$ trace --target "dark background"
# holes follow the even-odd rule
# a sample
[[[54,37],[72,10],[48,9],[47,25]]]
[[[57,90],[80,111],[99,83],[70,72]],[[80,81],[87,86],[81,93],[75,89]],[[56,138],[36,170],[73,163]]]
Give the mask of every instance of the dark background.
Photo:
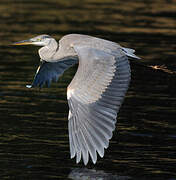
[[[69,69],[60,79],[58,83],[53,83],[51,88],[35,89],[26,89],[26,84],[31,84],[40,59],[37,53],[38,48],[30,46],[20,47],[8,46],[13,42],[33,37],[40,34],[49,34],[58,40],[64,35],[71,33],[78,33],[91,35],[118,42],[123,46],[135,49],[137,55],[141,57],[140,63],[144,65],[164,65],[170,70],[176,71],[176,0],[170,0],[85,0],[81,1],[75,0],[0,0],[0,7],[0,179],[16,179],[20,180],[29,179],[66,179],[70,177],[83,179],[84,176],[94,179],[99,176],[106,178],[125,179],[161,179],[176,180],[176,94],[176,78],[175,74],[166,73],[139,65],[132,61],[132,79],[130,87],[118,117],[116,130],[103,159],[99,158],[96,165],[89,163],[87,167],[90,171],[84,169],[83,162],[77,165],[74,160],[70,160],[67,123],[68,109],[66,97],[66,88],[74,75],[76,67]]]

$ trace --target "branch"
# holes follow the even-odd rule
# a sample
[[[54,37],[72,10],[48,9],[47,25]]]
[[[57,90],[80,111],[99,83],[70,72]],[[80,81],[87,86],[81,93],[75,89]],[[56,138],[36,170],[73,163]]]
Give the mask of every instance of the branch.
[[[147,66],[149,67],[156,70],[160,70],[167,73],[172,74],[176,74],[176,71],[169,70],[165,65],[155,65],[153,66],[152,64],[151,66]]]

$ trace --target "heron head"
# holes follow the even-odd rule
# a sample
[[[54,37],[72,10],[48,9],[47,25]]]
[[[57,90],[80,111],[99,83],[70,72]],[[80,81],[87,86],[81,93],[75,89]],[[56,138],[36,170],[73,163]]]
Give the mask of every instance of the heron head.
[[[29,44],[33,45],[40,46],[45,46],[49,45],[49,44],[53,38],[51,36],[47,35],[40,35],[38,36],[37,36],[33,38],[26,40],[21,41],[13,43],[12,45],[31,45]]]

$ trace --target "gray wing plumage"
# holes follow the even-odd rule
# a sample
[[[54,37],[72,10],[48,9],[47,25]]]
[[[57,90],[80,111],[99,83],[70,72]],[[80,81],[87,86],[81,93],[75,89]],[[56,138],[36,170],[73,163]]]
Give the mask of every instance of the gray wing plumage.
[[[59,76],[61,76],[64,72],[66,70],[70,67],[77,63],[78,61],[79,60],[72,58],[74,59],[69,59],[61,61],[55,62],[51,62],[41,61],[41,65],[39,66],[33,81],[32,85],[27,87],[37,87],[35,86],[44,87],[42,86],[47,85],[49,87],[52,81],[56,82],[58,80]]]
[[[111,139],[113,130],[115,129],[115,126],[117,115],[129,85],[130,79],[130,67],[128,59],[126,55],[122,53],[108,53],[101,50],[84,47],[74,47],[74,48],[78,55],[79,59],[79,64],[77,72],[72,81],[68,87],[67,92],[67,97],[70,109],[69,114],[69,134],[70,148],[71,158],[76,157],[76,162],[78,163],[82,156],[85,166],[89,160],[89,154],[94,164],[97,160],[97,152],[102,158],[104,155],[104,149],[109,146],[109,140]]]

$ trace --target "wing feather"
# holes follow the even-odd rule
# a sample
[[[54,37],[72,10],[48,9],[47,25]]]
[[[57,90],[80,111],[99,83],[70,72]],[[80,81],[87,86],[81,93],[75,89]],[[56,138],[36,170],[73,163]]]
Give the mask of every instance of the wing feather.
[[[75,58],[69,58],[66,60],[60,60],[56,62],[51,62],[41,61],[41,63],[37,70],[36,74],[33,81],[32,85],[29,86],[29,85],[26,87],[35,87],[39,86],[40,88],[44,86],[45,85],[49,87],[52,81],[56,82],[58,80],[59,76],[61,76],[64,72],[66,70],[70,67],[77,63],[78,60]]]
[[[89,162],[89,154],[94,164],[97,160],[97,152],[102,158],[104,155],[104,149],[109,146],[109,141],[112,137],[112,133],[115,128],[115,125],[118,112],[122,103],[130,81],[130,68],[127,56],[122,53],[108,53],[101,50],[84,47],[73,46],[78,55],[79,60],[79,64],[78,69],[72,81],[67,89],[67,96],[70,110],[69,111],[69,132],[70,148],[71,158],[76,157],[77,164],[82,158],[85,165]]]

